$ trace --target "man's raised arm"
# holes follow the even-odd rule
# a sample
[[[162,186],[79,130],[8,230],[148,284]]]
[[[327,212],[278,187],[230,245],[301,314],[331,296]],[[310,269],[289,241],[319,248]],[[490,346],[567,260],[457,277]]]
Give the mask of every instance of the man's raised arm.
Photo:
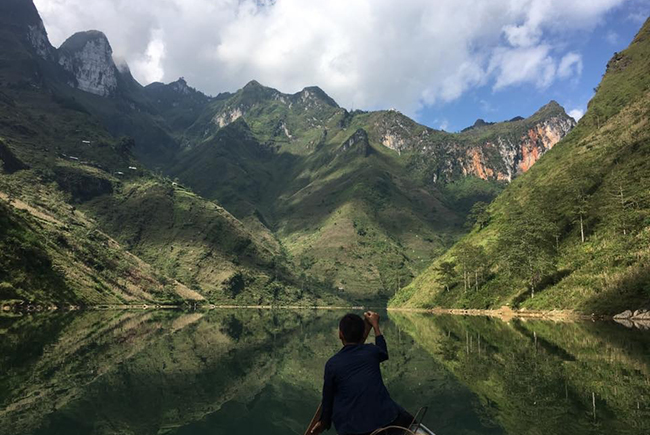
[[[379,356],[380,358],[380,363],[388,359],[388,354],[387,345],[379,326],[379,320],[380,316],[376,312],[368,311],[364,313],[364,317],[366,321],[366,323],[370,325],[374,331],[375,337],[375,344],[380,350]]]

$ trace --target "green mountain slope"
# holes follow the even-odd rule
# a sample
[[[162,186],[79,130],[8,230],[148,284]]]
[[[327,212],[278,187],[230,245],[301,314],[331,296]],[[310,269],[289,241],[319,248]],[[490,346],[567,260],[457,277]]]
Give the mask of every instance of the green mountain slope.
[[[323,300],[313,294],[320,289],[318,281],[301,279],[292,270],[277,240],[263,226],[246,227],[217,204],[148,171],[138,157],[148,152],[132,137],[120,137],[118,133],[138,130],[154,144],[157,135],[150,131],[159,122],[168,122],[126,70],[118,70],[112,60],[105,36],[98,32],[78,33],[57,52],[50,45],[44,55],[29,34],[32,28],[39,30],[37,43],[48,40],[32,2],[24,1],[1,5],[14,21],[0,33],[0,56],[18,52],[31,62],[0,64],[0,73],[7,77],[21,74],[26,83],[0,82],[0,201],[3,224],[1,239],[3,251],[0,261],[0,300],[21,300],[40,303],[72,303],[87,304],[148,302],[179,302],[183,299],[230,303],[293,303],[312,304]],[[84,50],[97,50],[108,57],[99,71],[86,69]],[[170,150],[162,140],[155,151],[160,157]],[[70,70],[58,61],[70,62]],[[32,75],[32,67],[41,75]]]
[[[31,302],[42,304],[70,303],[83,305],[106,304],[125,304],[137,302],[177,303],[183,300],[203,300],[202,296],[176,281],[165,277],[143,261],[126,251],[121,245],[99,229],[89,218],[64,202],[61,193],[53,189],[49,190],[44,187],[39,191],[23,192],[15,196],[14,183],[32,183],[36,181],[31,174],[24,173],[11,180],[0,179],[0,300]]]
[[[0,125],[2,172],[0,176],[0,196],[9,224],[18,229],[2,241],[15,252],[4,260],[2,281],[13,287],[19,284],[21,291],[4,293],[0,299],[21,299],[42,302],[77,302],[87,304],[129,302],[141,300],[178,301],[178,296],[151,295],[151,288],[175,287],[176,279],[184,284],[184,297],[223,302],[271,303],[275,301],[316,303],[311,293],[299,290],[302,285],[292,273],[277,241],[263,229],[253,232],[215,203],[202,198],[166,179],[152,176],[129,152],[132,143],[127,139],[114,140],[91,115],[63,107],[39,92],[27,93],[22,91],[14,95],[13,105],[6,104],[0,112]],[[52,277],[57,286],[50,289],[47,276],[42,283],[36,270],[19,272],[18,264],[28,260],[34,250],[42,251],[44,270],[49,274],[49,263],[66,263],[65,258],[72,257],[64,269],[54,271]],[[150,277],[130,284],[139,289],[132,297],[115,296],[116,286],[103,283],[102,272],[114,281],[131,280],[131,268],[142,268],[142,273]],[[33,229],[30,222],[16,221],[16,207],[34,211],[33,215],[55,223],[53,229]],[[57,251],[58,239],[70,253]],[[66,242],[71,227],[74,231],[73,243]],[[126,249],[143,258],[154,267],[132,256]],[[31,248],[32,238],[44,244]],[[91,144],[84,143],[82,138],[92,138]],[[114,261],[103,257],[120,257]],[[77,289],[69,293],[65,288]]]
[[[503,187],[504,183],[525,170],[573,126],[573,121],[556,102],[551,103],[529,118],[479,127],[457,134],[437,131],[418,124],[398,112],[349,112],[339,106],[319,88],[313,87],[288,95],[253,81],[234,94],[225,94],[210,102],[200,117],[182,136],[187,148],[169,167],[168,172],[203,196],[217,200],[238,217],[263,225],[276,234],[305,276],[316,276],[353,299],[385,299],[423,270],[424,266],[439,255],[464,232],[463,222],[475,201],[490,201]]]
[[[432,130],[395,111],[347,112],[318,87],[309,87],[289,96],[253,81],[235,93],[209,97],[189,87],[183,79],[168,85],[158,83],[143,87],[132,78],[127,66],[114,60],[109,40],[99,31],[77,32],[56,50],[51,46],[37,11],[30,0],[3,2],[0,41],[0,138],[4,138],[0,153],[9,188],[16,189],[18,181],[11,173],[25,171],[35,184],[18,188],[15,194],[36,199],[39,191],[60,198],[60,207],[76,206],[103,231],[167,276],[216,301],[312,303],[337,288],[338,296],[350,300],[383,301],[417,275],[467,231],[464,223],[476,201],[490,202],[510,180],[526,170],[574,126],[574,121],[553,101],[532,116],[496,124],[480,123],[458,134]],[[163,172],[176,181],[151,174]]]
[[[650,113],[650,23],[646,22],[629,48],[613,57],[586,114],[575,129],[527,173],[513,182],[492,204],[470,234],[393,299],[392,304],[401,306],[496,307],[506,304],[528,308],[564,308],[586,312],[609,313],[650,305],[650,252],[647,247],[650,236],[650,131],[648,124]]]

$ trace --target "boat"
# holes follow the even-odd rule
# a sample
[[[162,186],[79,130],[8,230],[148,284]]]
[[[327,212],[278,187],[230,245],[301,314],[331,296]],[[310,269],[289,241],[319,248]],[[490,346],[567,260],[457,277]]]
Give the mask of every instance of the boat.
[[[371,435],[380,435],[389,433],[393,435],[397,434],[402,435],[434,435],[436,434],[421,423],[427,411],[428,407],[421,407],[415,415],[414,419],[409,428],[394,426],[389,426],[375,430]],[[304,434],[305,435],[312,435],[311,432],[315,425],[320,420],[321,410],[321,406],[319,406]]]

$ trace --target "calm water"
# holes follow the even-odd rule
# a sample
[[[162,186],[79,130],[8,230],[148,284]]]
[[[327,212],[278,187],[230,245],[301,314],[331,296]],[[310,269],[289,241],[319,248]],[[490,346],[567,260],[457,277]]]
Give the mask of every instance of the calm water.
[[[302,434],[318,403],[324,362],[339,348],[335,327],[342,312],[310,311],[229,310],[200,313],[162,312],[96,312],[47,314],[0,319],[0,434],[256,434],[277,435]],[[438,434],[650,434],[650,332],[627,328],[613,323],[554,323],[538,321],[517,321],[392,313],[382,316],[391,359],[383,366],[385,381],[394,399],[413,412],[422,406],[430,407],[424,422]]]

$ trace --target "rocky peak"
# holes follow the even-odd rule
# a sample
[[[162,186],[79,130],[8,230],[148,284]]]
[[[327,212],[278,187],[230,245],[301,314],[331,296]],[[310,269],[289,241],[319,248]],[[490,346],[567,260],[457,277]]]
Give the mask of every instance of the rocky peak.
[[[46,31],[42,22],[37,23],[39,24],[29,25],[28,29],[27,37],[36,54],[40,57],[47,60],[53,59],[54,48],[51,45]]]
[[[35,6],[31,0],[2,0],[0,3],[0,25],[5,28],[13,32],[22,40],[27,42],[27,47],[35,54],[39,57],[51,61],[54,57],[55,51],[49,41],[46,30]]]
[[[493,135],[467,149],[461,166],[463,174],[476,176],[485,179],[494,179],[510,181],[517,175],[525,172],[529,169],[547,152],[551,149],[572,130],[576,123],[557,102],[551,101],[527,119],[515,119],[502,123],[494,124],[496,129]],[[474,131],[464,131],[466,135],[472,135]],[[485,125],[487,130],[493,125]],[[507,124],[510,131],[504,129]]]
[[[254,80],[250,80],[242,89],[245,90],[249,90],[261,88],[265,88],[265,86],[261,85],[258,81]]]
[[[548,118],[556,116],[568,116],[565,111],[563,107],[555,100],[551,100],[550,102],[543,106],[536,112],[530,117],[532,118],[539,117]]]
[[[338,104],[328,95],[320,88],[316,86],[311,86],[305,88],[296,95],[301,102],[306,103],[318,102],[322,102],[332,107],[339,108]]]
[[[180,77],[177,81],[170,83],[170,87],[175,91],[183,95],[187,95],[191,94],[194,90],[194,89],[189,87],[186,81],[183,77]]]
[[[90,31],[76,33],[65,41],[58,50],[59,54],[59,64],[74,77],[69,84],[83,91],[102,96],[111,96],[117,88],[119,72],[112,57],[112,49],[108,40],[102,32],[92,30]]]
[[[462,130],[462,132],[465,132],[470,130],[488,126],[494,124],[494,122],[486,122],[484,119],[478,118],[473,125]]]

